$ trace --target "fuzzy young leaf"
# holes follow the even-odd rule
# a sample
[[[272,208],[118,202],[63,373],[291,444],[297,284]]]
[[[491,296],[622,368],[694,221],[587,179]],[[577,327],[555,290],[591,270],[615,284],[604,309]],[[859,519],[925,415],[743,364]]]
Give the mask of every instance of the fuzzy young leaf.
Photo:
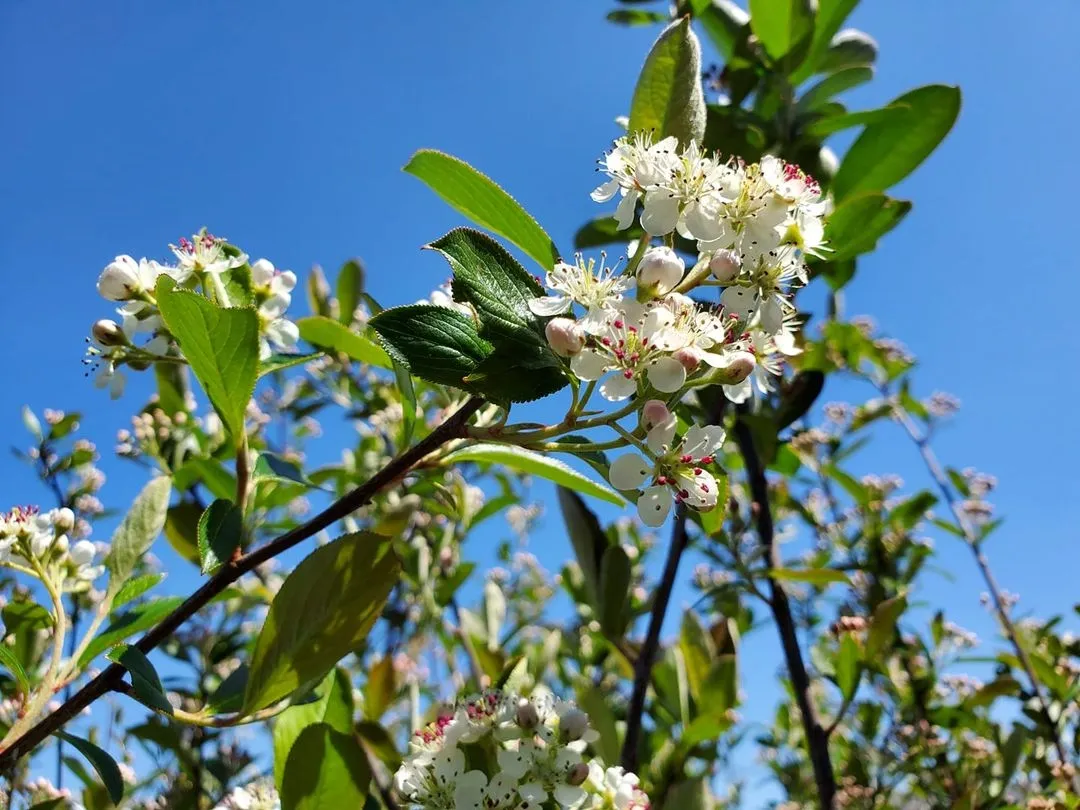
[[[387,369],[393,366],[385,351],[369,338],[362,334],[353,331],[346,325],[325,316],[316,315],[298,319],[297,324],[301,338],[318,347],[337,352],[343,353],[355,361]]]
[[[217,306],[204,297],[192,291],[175,288],[173,280],[163,275],[158,282],[156,290],[160,310],[166,325],[179,344],[180,348],[225,426],[238,444],[244,433],[244,414],[253,392],[259,369],[259,317],[253,308],[225,308]]]
[[[165,523],[172,483],[170,478],[162,476],[151,480],[138,495],[121,523],[112,536],[110,550],[104,561],[110,573],[110,587],[115,593],[129,577],[162,530]]]
[[[305,728],[318,723],[324,723],[334,730],[343,733],[350,733],[354,708],[351,687],[347,673],[339,668],[334,668],[315,689],[315,700],[291,706],[279,715],[274,725],[273,732],[274,778],[277,785],[281,785],[284,777],[286,763],[290,752]]]
[[[672,24],[663,31],[648,54],[634,91],[629,118],[629,132],[652,131],[655,141],[673,135],[685,146],[691,141],[701,142],[705,132],[706,110],[701,80],[701,55],[699,42],[691,27],[690,19],[686,17]]]
[[[492,353],[492,345],[478,336],[475,322],[455,310],[431,305],[418,304],[387,309],[371,320],[371,326],[378,334],[389,355],[412,374],[433,383],[449,385],[467,390],[473,390],[464,379],[476,370],[482,361]]]
[[[448,465],[465,461],[503,465],[512,469],[546,478],[559,485],[606,501],[621,506],[625,503],[621,496],[606,486],[586,477],[561,461],[542,454],[516,446],[490,443],[480,443],[455,450],[443,458],[443,463]]]
[[[388,539],[368,532],[358,532],[346,535],[316,550],[301,562],[286,579],[271,605],[253,651],[242,713],[249,714],[279,701],[304,684],[321,677],[363,640],[378,617],[400,573],[400,563]]]
[[[906,177],[928,157],[948,134],[960,113],[961,96],[958,88],[944,85],[929,85],[907,92],[892,103],[907,106],[903,114],[867,127],[847,152],[833,181],[832,190],[839,201],[861,192],[883,191]]]
[[[490,179],[460,159],[435,150],[419,150],[403,169],[420,179],[453,207],[478,224],[509,240],[546,269],[552,269],[560,254],[552,240],[531,215],[514,199]]]
[[[89,741],[62,731],[57,731],[56,736],[69,743],[87,759],[101,778],[104,785],[112,802],[117,805],[122,801],[124,793],[124,784],[119,767],[110,755],[102,749]]]
[[[205,574],[213,573],[225,562],[229,560],[235,551],[242,547],[243,533],[243,516],[239,508],[229,500],[217,499],[203,512],[198,524],[198,547],[201,571]]]

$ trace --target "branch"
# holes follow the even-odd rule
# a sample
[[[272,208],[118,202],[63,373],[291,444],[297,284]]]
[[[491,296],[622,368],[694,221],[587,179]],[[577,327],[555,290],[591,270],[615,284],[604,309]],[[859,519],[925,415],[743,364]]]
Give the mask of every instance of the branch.
[[[236,560],[231,560],[161,622],[145,634],[135,646],[145,654],[167,639],[188,619],[244,574],[309,538],[365,505],[383,489],[406,474],[427,455],[452,439],[465,437],[468,419],[485,403],[474,396],[413,447],[394,459],[366,482],[342,497],[311,520]],[[126,669],[114,662],[66,702],[0,753],[0,773],[9,772],[16,762],[35,748],[98,698],[117,687],[121,683]]]
[[[1030,683],[1038,705],[1038,712],[1052,733],[1054,746],[1062,764],[1067,766],[1071,762],[1060,735],[1058,725],[1050,714],[1042,683],[1036,674],[1028,653],[1020,642],[1019,637],[987,558],[981,549],[980,538],[961,508],[945,473],[930,444],[928,434],[920,431],[911,418],[906,409],[893,402],[891,394],[884,386],[878,386],[880,392],[891,401],[893,414],[915,444],[930,475],[957,522],[992,598],[998,619]],[[1080,793],[1080,780],[1073,778],[1073,789]]]
[[[828,744],[828,736],[815,708],[810,692],[811,683],[802,655],[788,597],[781,584],[769,574],[770,597],[768,601],[780,636],[787,668],[791,679],[800,713],[821,805],[826,810],[830,810],[834,805],[836,785]],[[745,462],[754,508],[757,532],[766,552],[766,562],[769,570],[782,567],[775,541],[773,520],[770,507],[767,479],[749,427],[742,419],[736,419],[733,428],[735,438]]]
[[[628,712],[625,738],[621,756],[622,767],[628,771],[637,772],[637,759],[641,728],[647,692],[656,655],[658,650],[662,626],[670,601],[681,557],[688,543],[686,507],[681,504],[676,509],[671,540],[663,574],[655,595],[645,639],[634,668],[634,684]]]

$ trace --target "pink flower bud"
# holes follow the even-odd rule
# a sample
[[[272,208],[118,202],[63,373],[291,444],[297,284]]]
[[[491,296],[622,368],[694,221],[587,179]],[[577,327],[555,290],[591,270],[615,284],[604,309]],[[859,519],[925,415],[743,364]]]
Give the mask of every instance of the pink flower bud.
[[[714,254],[709,265],[713,276],[719,281],[723,283],[731,282],[738,276],[742,266],[742,260],[739,254],[729,249],[721,249]]]
[[[753,371],[756,364],[756,359],[754,355],[748,352],[739,352],[735,354],[731,364],[727,367],[726,371],[732,384],[741,382],[747,378]]]
[[[700,364],[702,359],[702,354],[700,350],[694,347],[684,347],[673,353],[673,357],[679,362],[688,373],[696,370]]]
[[[639,283],[642,287],[654,290],[656,295],[664,295],[675,287],[682,278],[685,270],[685,263],[672,249],[666,246],[656,246],[651,248],[645,253],[637,270],[637,276]]]
[[[572,786],[580,786],[588,779],[590,771],[588,765],[582,761],[570,768],[567,777],[567,783]]]
[[[569,318],[557,317],[548,322],[545,328],[545,335],[553,351],[559,356],[567,357],[577,354],[584,346],[585,336],[581,327],[573,320]]]
[[[656,425],[665,423],[671,417],[671,412],[665,403],[659,400],[652,399],[646,402],[641,411],[643,426],[648,430]]]
[[[94,323],[92,327],[92,336],[102,347],[111,347],[125,345],[128,341],[120,326],[114,321],[107,319],[102,319]]]

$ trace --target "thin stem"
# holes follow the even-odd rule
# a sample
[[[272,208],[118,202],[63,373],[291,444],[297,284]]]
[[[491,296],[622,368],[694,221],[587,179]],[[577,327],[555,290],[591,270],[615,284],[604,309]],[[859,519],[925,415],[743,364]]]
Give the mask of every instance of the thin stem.
[[[663,573],[654,598],[645,639],[635,664],[633,689],[628,710],[626,732],[621,755],[621,766],[628,771],[637,771],[639,743],[647,693],[655,658],[658,651],[662,626],[670,601],[681,557],[687,546],[688,540],[686,508],[681,503],[676,510],[671,540]]]
[[[1038,705],[1039,714],[1052,732],[1054,746],[1062,765],[1071,762],[1059,732],[1058,724],[1051,716],[1041,680],[1037,676],[1028,653],[1022,644],[988,560],[981,548],[979,536],[964,513],[949,483],[946,475],[930,444],[928,434],[919,430],[906,410],[893,401],[892,412],[915,444],[931,477],[956,520],[991,596],[998,619],[1029,681]],[[878,385],[879,391],[891,400],[891,392],[883,386]],[[1073,789],[1080,793],[1080,779],[1073,778]]]
[[[366,482],[349,492],[311,520],[238,559],[229,561],[213,576],[162,621],[143,636],[135,646],[145,654],[171,636],[183,623],[244,574],[314,535],[367,504],[376,494],[408,473],[422,459],[451,439],[465,437],[468,419],[485,403],[482,399],[473,397],[417,444],[390,462]],[[0,773],[9,772],[17,761],[34,749],[50,735],[61,728],[95,700],[113,689],[122,682],[125,668],[114,663],[87,684],[68,701],[0,752]]]
[[[132,686],[125,682],[121,682],[111,690],[125,695],[158,714],[181,724],[203,728],[228,728],[245,725],[270,719],[280,714],[291,705],[287,701],[248,715],[233,714],[229,715],[214,715],[197,712],[188,712],[174,707],[171,712],[166,712],[159,708],[143,702]]]
[[[648,234],[643,234],[639,240],[634,254],[628,262],[620,275],[634,275],[640,263],[651,244],[651,240]]]
[[[775,540],[774,528],[769,499],[768,484],[763,466],[755,447],[752,433],[746,422],[740,418],[735,420],[733,432],[746,466],[759,540],[766,551],[767,576],[770,589],[768,602],[779,633],[786,663],[801,717],[821,806],[826,810],[833,808],[836,794],[836,783],[828,743],[828,736],[822,724],[812,699],[810,678],[803,659],[789,600],[781,584],[771,576],[771,570],[783,567]]]
[[[236,462],[236,495],[235,502],[237,507],[244,513],[248,493],[250,477],[248,439],[245,432],[237,449]],[[241,551],[238,546],[237,552]]]

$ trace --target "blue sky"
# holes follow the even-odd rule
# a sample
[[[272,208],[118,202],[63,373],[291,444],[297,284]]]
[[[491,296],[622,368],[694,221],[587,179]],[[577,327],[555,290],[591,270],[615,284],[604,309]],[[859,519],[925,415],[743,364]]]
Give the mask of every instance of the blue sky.
[[[83,379],[79,362],[88,325],[109,311],[93,290],[99,270],[117,253],[163,257],[167,243],[204,225],[280,266],[302,271],[316,262],[332,270],[353,255],[365,259],[373,294],[385,303],[406,303],[424,296],[448,275],[439,258],[418,248],[462,221],[401,167],[416,148],[434,146],[468,159],[515,194],[567,251],[575,227],[599,212],[589,199],[594,161],[617,132],[611,120],[626,111],[636,73],[656,30],[616,28],[602,19],[610,4],[580,0],[389,3],[105,2],[6,0],[0,7],[0,53],[7,124],[0,130],[0,317],[8,337],[0,346],[7,382],[0,389],[0,433],[6,445],[25,443],[18,412],[23,404],[84,411],[84,432],[107,449],[146,389],[138,386],[117,406]],[[947,462],[993,472],[1001,480],[996,502],[1008,521],[988,549],[1005,587],[1022,594],[1021,608],[1044,613],[1070,610],[1079,555],[1074,528],[1080,444],[1070,406],[1080,392],[1069,362],[1080,347],[1072,317],[1071,198],[1060,193],[1080,184],[1080,163],[1071,158],[1079,116],[1074,87],[1080,64],[1074,40],[1080,9],[1072,0],[991,0],[977,5],[966,2],[864,3],[850,23],[875,35],[881,46],[878,78],[849,96],[852,109],[880,105],[915,85],[940,81],[962,85],[966,100],[957,129],[930,161],[896,190],[916,203],[912,214],[861,267],[846,295],[847,312],[872,314],[885,331],[903,340],[921,358],[920,391],[949,390],[965,403],[959,419],[942,433],[937,447]],[[940,561],[956,578],[927,580],[927,597],[943,601],[954,619],[988,635],[991,627],[978,604],[979,583],[964,550],[939,537]],[[897,471],[913,485],[923,479],[913,450],[891,431],[858,462],[867,471]],[[1,507],[45,498],[12,457],[0,454]],[[122,506],[142,483],[136,468],[106,458],[107,501]],[[776,667],[772,634],[762,633],[746,648],[745,672]],[[569,551],[554,516],[541,543],[552,568]]]

